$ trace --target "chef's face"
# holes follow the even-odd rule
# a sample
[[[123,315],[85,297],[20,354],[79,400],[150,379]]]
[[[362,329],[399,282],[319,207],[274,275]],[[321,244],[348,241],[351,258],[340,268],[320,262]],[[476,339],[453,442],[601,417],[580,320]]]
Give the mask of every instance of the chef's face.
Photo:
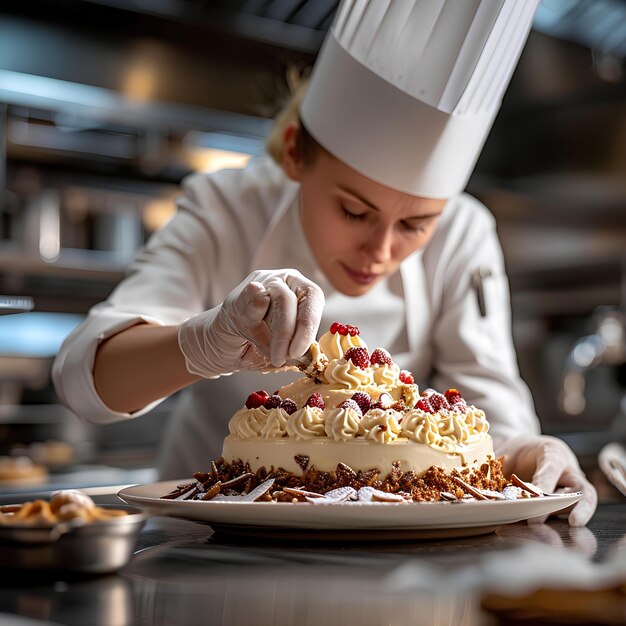
[[[434,233],[438,218],[446,203],[446,199],[432,199],[409,195],[379,184],[360,174],[322,149],[318,150],[312,162],[304,163],[295,148],[297,124],[292,124],[285,132],[285,147],[283,155],[283,167],[288,177],[301,183],[301,218],[308,242],[317,262],[328,279],[337,290],[347,295],[356,296],[364,294],[383,278],[396,272],[401,262],[412,253],[426,245]]]

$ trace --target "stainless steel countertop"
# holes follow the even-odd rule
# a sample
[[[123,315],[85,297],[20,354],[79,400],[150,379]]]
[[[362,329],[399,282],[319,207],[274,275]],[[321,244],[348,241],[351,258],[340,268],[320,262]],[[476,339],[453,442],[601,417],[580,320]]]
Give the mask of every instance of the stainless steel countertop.
[[[29,617],[61,624],[145,625],[184,624],[351,624],[482,624],[485,615],[480,598],[501,585],[518,593],[526,588],[551,586],[550,579],[566,588],[592,586],[614,572],[616,563],[626,563],[626,502],[601,505],[587,528],[575,529],[559,518],[542,525],[513,524],[500,527],[496,533],[470,538],[402,543],[321,544],[304,540],[272,542],[263,539],[245,540],[217,536],[208,525],[159,517],[150,518],[142,531],[132,561],[118,574],[92,578],[63,575],[12,574],[0,591],[0,623],[11,624],[10,616]],[[100,504],[120,503],[111,493],[92,496]],[[623,608],[626,616],[626,594],[622,594]],[[622,583],[626,582],[626,570],[621,570]],[[32,499],[32,494],[25,494],[21,500]]]

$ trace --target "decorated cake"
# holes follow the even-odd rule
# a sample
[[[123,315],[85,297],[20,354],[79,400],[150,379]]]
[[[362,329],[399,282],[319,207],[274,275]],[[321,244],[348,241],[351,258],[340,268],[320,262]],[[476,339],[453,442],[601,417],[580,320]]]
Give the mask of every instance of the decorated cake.
[[[235,499],[276,501],[373,500],[397,502],[530,497],[541,495],[535,487],[513,476],[511,483],[504,478],[501,461],[495,458],[488,422],[482,410],[466,402],[459,390],[450,388],[443,393],[431,389],[419,390],[410,371],[399,369],[388,351],[380,347],[370,350],[355,326],[333,323],[328,332],[312,344],[301,367],[304,376],[270,394],[263,389],[249,394],[244,405],[231,419],[221,458],[211,463],[209,471],[196,472],[193,482],[182,484],[163,498],[216,500]]]

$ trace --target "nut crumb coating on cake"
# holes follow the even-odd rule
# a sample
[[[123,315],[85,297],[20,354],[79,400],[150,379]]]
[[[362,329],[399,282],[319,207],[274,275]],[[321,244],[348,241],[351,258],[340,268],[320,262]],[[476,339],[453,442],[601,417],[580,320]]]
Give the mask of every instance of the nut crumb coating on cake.
[[[299,475],[277,468],[259,468],[256,472],[252,472],[248,463],[238,459],[230,464],[222,458],[213,463],[210,471],[194,473],[194,482],[178,485],[176,489],[161,497],[165,499],[188,500],[223,500],[245,496],[267,481],[272,480],[271,486],[260,501],[288,502],[305,501],[285,492],[286,488],[322,495],[337,489],[349,487],[357,491],[365,487],[371,487],[384,493],[399,494],[407,501],[420,502],[447,501],[452,498],[462,500],[484,493],[484,499],[496,499],[494,494],[500,494],[509,485],[503,474],[501,459],[492,459],[475,469],[468,468],[446,472],[440,468],[433,466],[419,476],[412,472],[402,472],[396,463],[388,474],[382,476],[380,470],[373,468],[366,471],[357,471],[340,462],[333,472],[318,472],[314,466],[309,466],[305,456],[297,460],[303,469],[303,474]],[[517,494],[516,497],[530,497]]]

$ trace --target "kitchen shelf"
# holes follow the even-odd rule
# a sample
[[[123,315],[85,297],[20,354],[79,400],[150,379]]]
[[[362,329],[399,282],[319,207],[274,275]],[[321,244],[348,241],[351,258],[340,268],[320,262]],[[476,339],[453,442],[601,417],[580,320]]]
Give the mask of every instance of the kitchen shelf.
[[[7,245],[0,253],[0,273],[10,273],[16,275],[38,275],[85,279],[93,279],[117,283],[122,278],[131,259],[118,260],[117,255],[101,251],[83,250],[62,250],[58,259],[53,262],[45,262],[38,257],[19,250],[20,248]]]

